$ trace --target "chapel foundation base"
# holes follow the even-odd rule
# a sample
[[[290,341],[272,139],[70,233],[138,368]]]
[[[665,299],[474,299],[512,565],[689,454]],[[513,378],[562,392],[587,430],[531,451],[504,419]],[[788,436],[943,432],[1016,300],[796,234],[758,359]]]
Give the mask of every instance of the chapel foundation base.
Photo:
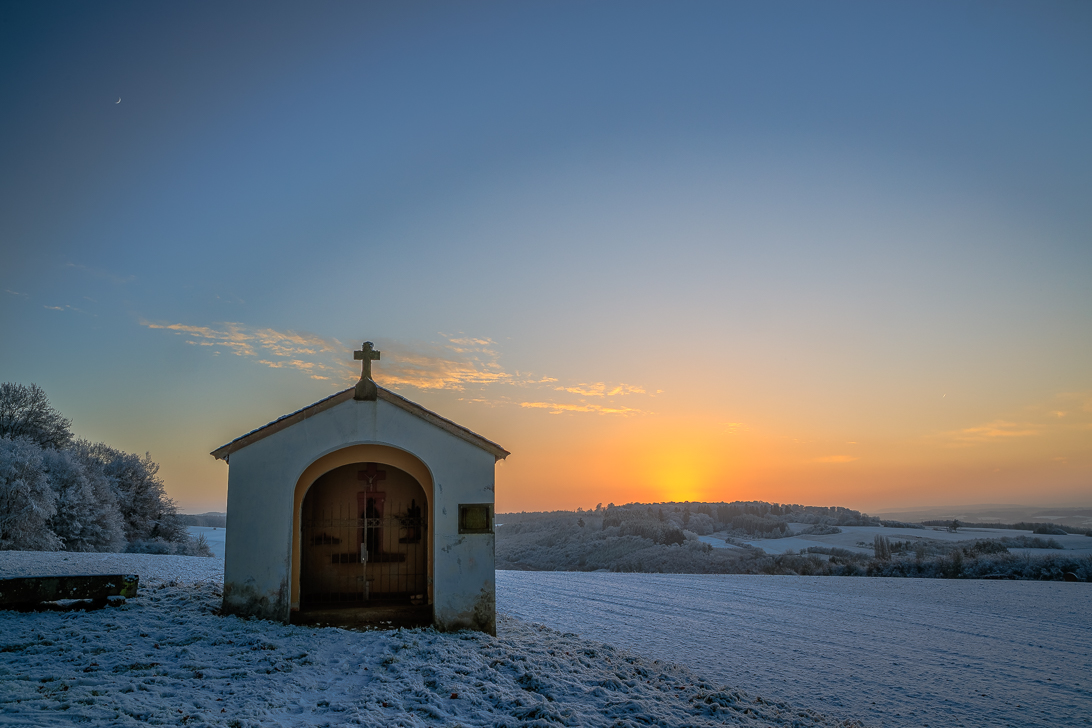
[[[311,607],[291,612],[290,623],[294,625],[317,627],[334,627],[359,631],[407,628],[424,628],[433,625],[433,611],[431,605],[410,606],[399,604],[395,605]]]

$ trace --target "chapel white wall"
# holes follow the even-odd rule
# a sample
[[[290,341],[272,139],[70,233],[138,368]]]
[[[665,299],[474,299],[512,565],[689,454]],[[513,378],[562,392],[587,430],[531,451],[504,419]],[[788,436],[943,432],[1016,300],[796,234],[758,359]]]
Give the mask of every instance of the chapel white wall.
[[[495,633],[495,540],[493,534],[458,534],[458,504],[494,503],[495,457],[490,453],[386,401],[348,400],[255,442],[230,455],[225,569],[224,612],[288,622],[290,607],[295,485],[305,469],[318,458],[340,449],[358,444],[380,444],[402,449],[417,457],[430,469],[434,484],[430,505],[430,547],[433,551],[433,605],[435,625],[441,629],[473,628]]]

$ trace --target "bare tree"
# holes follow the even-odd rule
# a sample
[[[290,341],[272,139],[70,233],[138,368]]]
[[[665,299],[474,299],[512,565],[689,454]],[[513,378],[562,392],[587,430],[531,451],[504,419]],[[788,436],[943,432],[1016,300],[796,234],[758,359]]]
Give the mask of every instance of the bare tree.
[[[892,555],[891,545],[888,539],[880,534],[876,534],[874,537],[874,554],[876,559],[883,560],[890,560]]]
[[[72,441],[71,422],[52,407],[44,391],[34,383],[28,386],[15,383],[5,382],[0,384],[0,437],[29,439],[44,448],[62,449]]]

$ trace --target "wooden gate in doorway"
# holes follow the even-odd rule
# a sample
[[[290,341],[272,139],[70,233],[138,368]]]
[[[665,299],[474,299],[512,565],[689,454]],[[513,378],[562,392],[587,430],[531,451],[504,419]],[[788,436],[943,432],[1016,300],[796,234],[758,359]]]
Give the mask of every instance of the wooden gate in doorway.
[[[355,502],[327,504],[319,510],[305,500],[301,521],[300,603],[302,608],[407,604],[421,605],[427,598],[427,556],[428,526],[423,504],[414,499],[407,503],[389,500],[384,492],[360,491]]]

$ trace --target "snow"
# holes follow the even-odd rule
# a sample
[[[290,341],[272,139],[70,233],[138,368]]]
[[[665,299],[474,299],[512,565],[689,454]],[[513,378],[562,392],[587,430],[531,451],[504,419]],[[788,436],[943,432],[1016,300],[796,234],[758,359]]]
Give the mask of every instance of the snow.
[[[833,717],[856,718],[875,726],[1092,726],[1092,583],[842,577],[577,573],[500,571],[497,575],[498,609],[520,619],[610,642],[652,658],[683,663],[715,682],[726,683],[769,699],[807,705]]]
[[[711,536],[697,536],[698,540],[711,546],[714,548],[741,548],[733,544],[728,543],[724,539]]]
[[[473,632],[441,634],[429,629],[358,633],[333,628],[317,629],[217,616],[222,582],[221,559],[137,554],[85,554],[0,551],[0,576],[58,573],[137,573],[142,577],[139,594],[122,606],[90,611],[20,613],[0,610],[0,725],[69,725],[306,726],[331,725],[438,726],[634,726],[651,724],[669,726],[846,726],[812,711],[749,696],[740,691],[711,683],[685,667],[656,661],[600,642],[501,616],[496,638]]]
[[[225,555],[225,549],[226,529],[222,528],[195,526],[188,526],[187,530],[194,538],[203,535],[215,557],[222,560]]]
[[[981,539],[1000,539],[1005,537],[1036,536],[1029,531],[986,528],[961,528],[956,532],[950,532],[944,528],[891,528],[879,526],[839,526],[843,533],[824,535],[803,535],[774,539],[751,539],[744,541],[771,554],[781,554],[790,549],[799,552],[813,546],[837,547],[864,554],[872,555],[874,536],[879,535],[892,540],[906,541],[927,540],[954,542]],[[1066,549],[1092,554],[1092,537],[1071,534],[1064,536],[1038,536],[1043,539],[1053,538]],[[790,524],[790,529],[795,532],[808,528],[807,524]],[[1032,553],[1045,553],[1040,549]]]
[[[1066,551],[1077,551],[1085,554],[1092,555],[1092,537],[1074,534],[1062,535],[1044,535],[1026,534],[1043,539],[1052,539],[1059,543]],[[1010,548],[1012,553],[1027,551]],[[1044,551],[1040,549],[1033,552],[1042,554]],[[1027,533],[1025,532],[1018,532],[1018,535]]]
[[[151,583],[174,581],[194,584],[205,583],[221,586],[223,581],[223,560],[214,558],[148,554],[48,552],[12,551],[0,551],[0,577],[29,576],[40,574],[67,575],[94,574],[136,574],[140,576],[140,589]]]
[[[757,547],[769,554],[783,554],[790,550],[797,552],[801,552],[812,546],[831,545],[817,540],[826,537],[810,536],[794,536],[778,539],[748,539],[743,542]],[[846,546],[845,548],[864,553],[872,554],[871,547],[866,550],[855,546]]]

